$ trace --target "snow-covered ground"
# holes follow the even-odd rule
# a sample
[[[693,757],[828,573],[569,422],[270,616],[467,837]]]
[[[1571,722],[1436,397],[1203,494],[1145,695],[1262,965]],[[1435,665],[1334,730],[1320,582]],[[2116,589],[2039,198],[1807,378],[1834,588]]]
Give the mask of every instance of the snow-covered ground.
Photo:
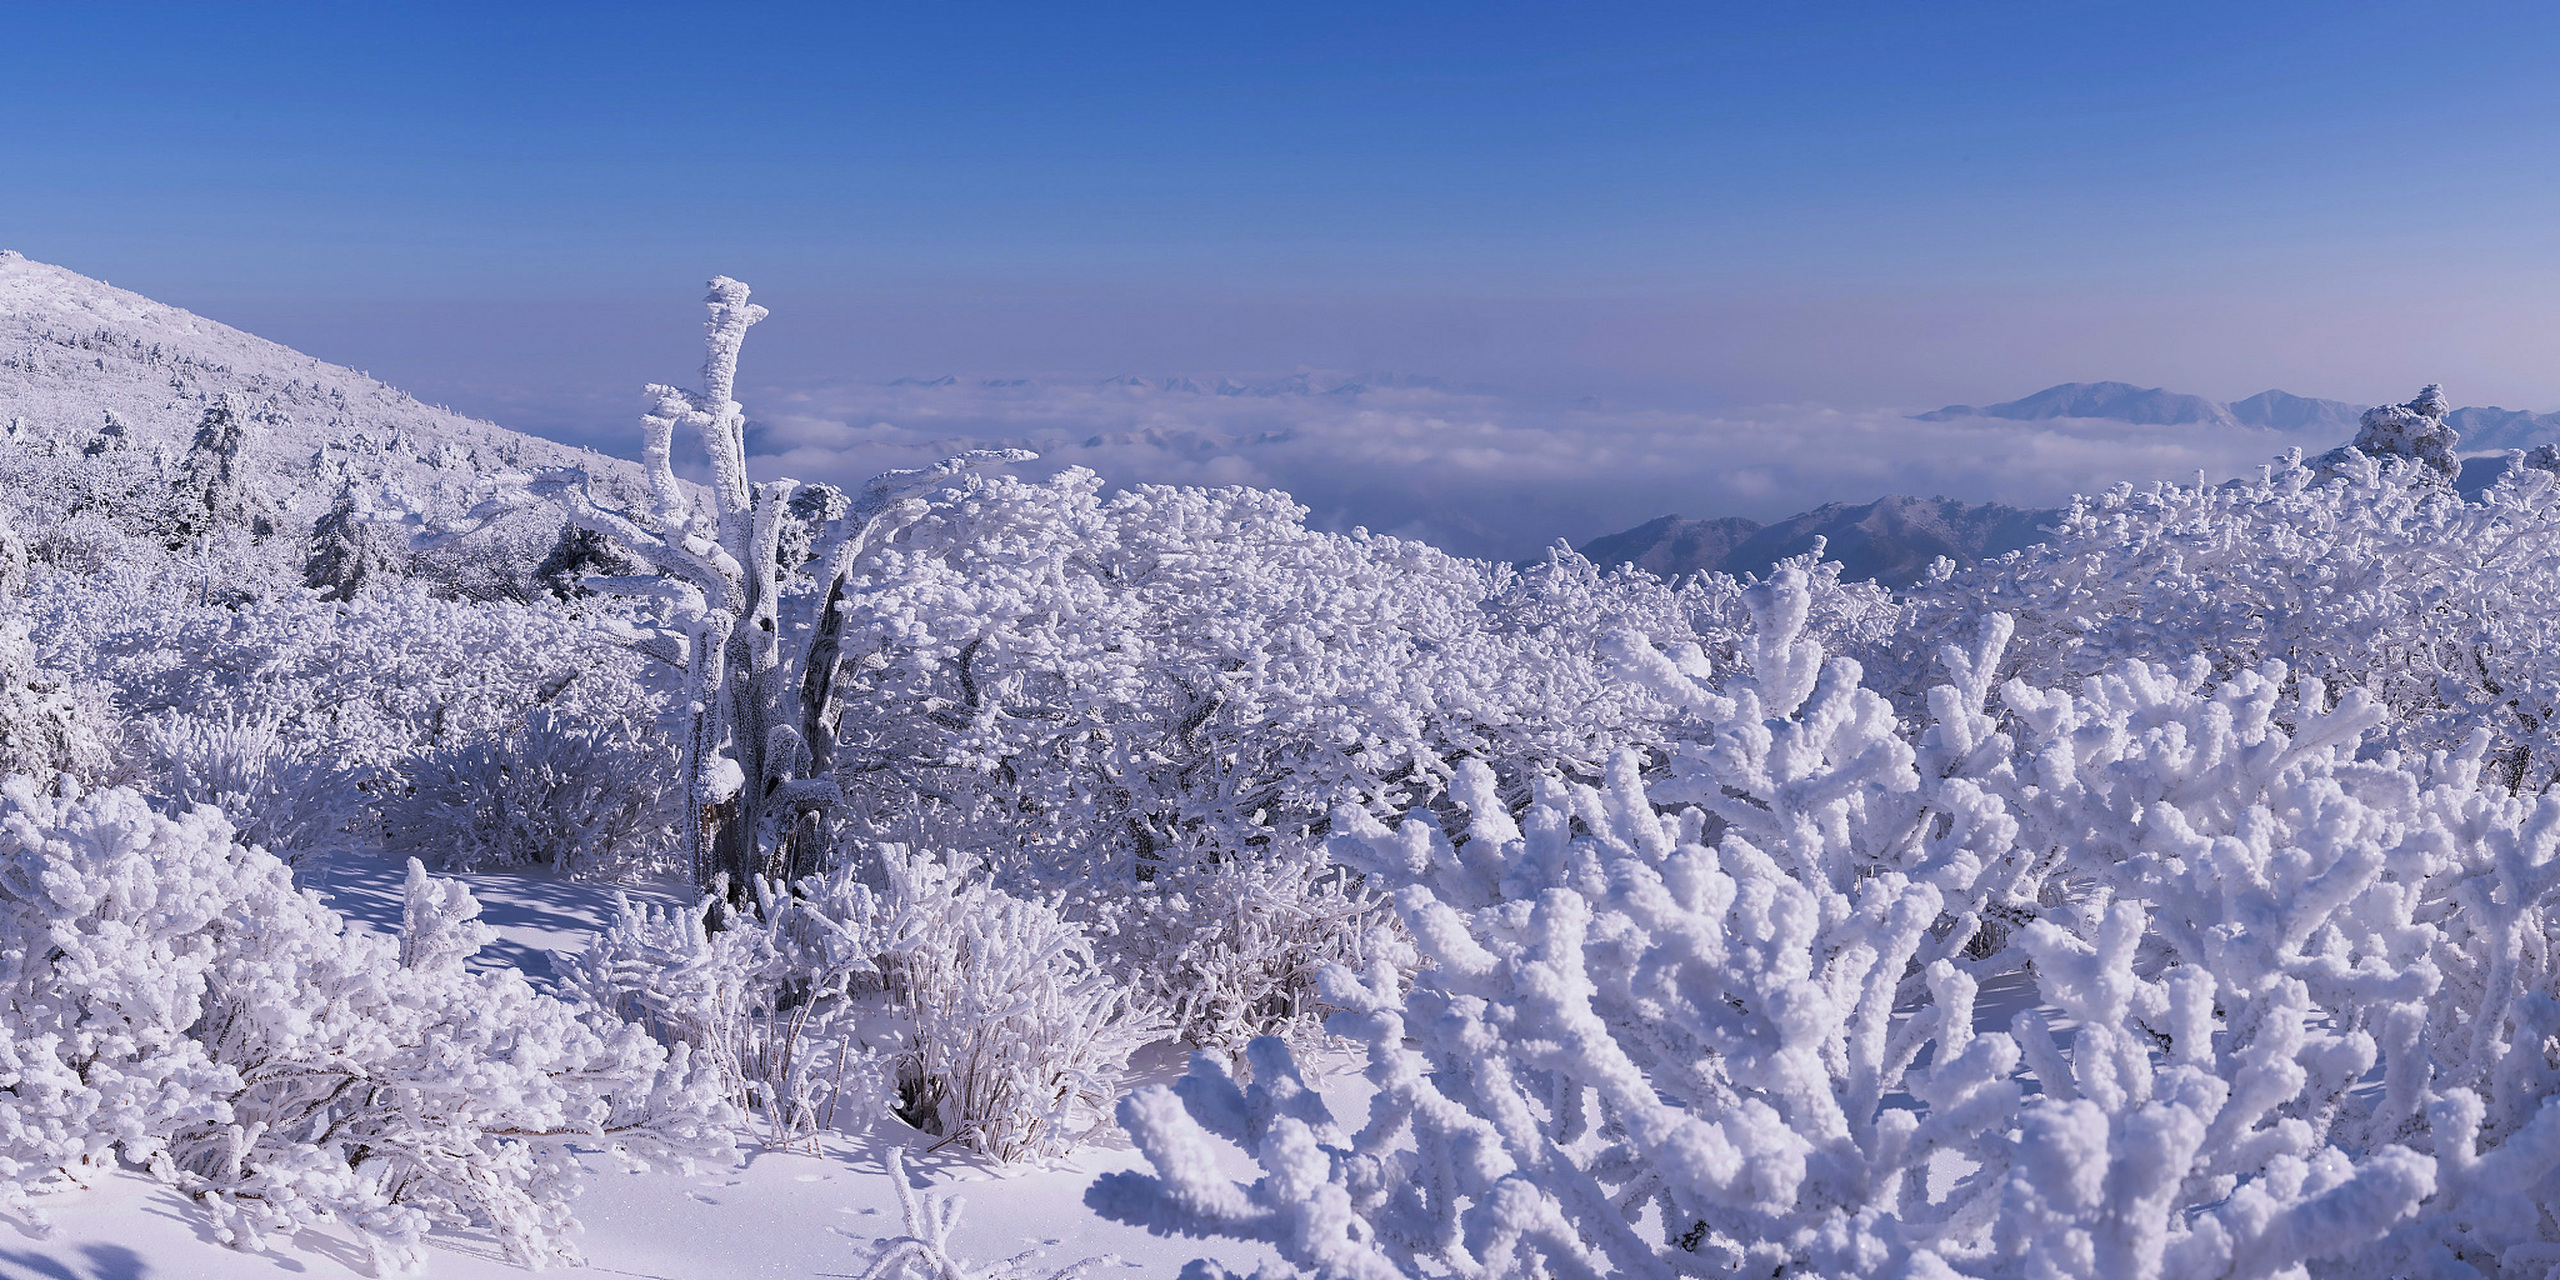
[[[743,1147],[740,1161],[690,1176],[623,1172],[599,1157],[577,1209],[589,1274],[673,1280],[859,1276],[882,1240],[906,1233],[885,1160],[891,1144],[903,1145],[910,1183],[924,1196],[962,1195],[966,1206],[951,1242],[953,1255],[982,1266],[1038,1249],[1026,1273],[1042,1276],[1083,1258],[1112,1258],[1087,1274],[1170,1276],[1192,1257],[1212,1256],[1247,1271],[1269,1254],[1235,1242],[1165,1238],[1097,1218],[1082,1206],[1083,1190],[1102,1172],[1146,1167],[1143,1158],[1115,1137],[1043,1167],[1004,1169],[887,1119],[843,1124],[812,1151]],[[205,1215],[145,1174],[127,1171],[41,1201],[54,1226],[49,1237],[0,1236],[0,1280],[269,1280],[274,1277],[367,1274],[363,1249],[340,1234],[306,1231],[288,1247],[249,1252],[219,1244]],[[540,873],[483,872],[462,874],[501,937],[479,959],[518,965],[541,984],[554,952],[575,952],[608,913],[616,891],[672,903],[685,896],[675,882],[613,885],[578,882]],[[297,872],[358,926],[397,930],[403,871],[400,862],[371,853],[343,853],[308,863]],[[523,1276],[485,1235],[440,1230],[428,1275],[443,1280]],[[1141,1059],[1140,1084],[1168,1081],[1184,1069],[1183,1055],[1160,1045]],[[1324,1082],[1337,1105],[1356,1105],[1367,1087],[1351,1070],[1334,1070]]]
[[[884,1166],[885,1135],[833,1137],[816,1153],[753,1151],[736,1165],[687,1176],[619,1173],[602,1166],[577,1206],[586,1231],[578,1242],[592,1274],[674,1280],[859,1276],[881,1239],[905,1233]],[[207,1219],[172,1191],[137,1173],[121,1173],[85,1190],[56,1194],[44,1204],[56,1223],[52,1238],[0,1241],[0,1280],[272,1280],[279,1277],[365,1274],[363,1251],[341,1235],[307,1231],[289,1248],[250,1253],[216,1243]],[[1082,1205],[1083,1190],[1099,1172],[1144,1166],[1132,1150],[1098,1147],[1053,1167],[1001,1174],[968,1161],[920,1154],[929,1140],[917,1138],[908,1170],[923,1194],[965,1196],[966,1207],[952,1241],[954,1254],[982,1266],[1038,1248],[1039,1276],[1086,1257],[1109,1254],[1117,1260],[1087,1274],[1169,1277],[1191,1258],[1211,1254],[1249,1271],[1257,1256],[1234,1242],[1167,1239],[1093,1217]],[[439,1231],[427,1275],[442,1280],[524,1276],[486,1237]]]

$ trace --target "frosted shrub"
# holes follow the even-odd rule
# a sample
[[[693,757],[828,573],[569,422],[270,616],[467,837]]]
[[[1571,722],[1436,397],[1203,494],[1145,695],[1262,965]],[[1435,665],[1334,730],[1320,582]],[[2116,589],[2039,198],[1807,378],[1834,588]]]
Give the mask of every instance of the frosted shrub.
[[[2006,832],[1961,783],[1921,774],[1882,702],[1801,635],[1807,604],[1800,574],[1760,590],[1750,672],[1723,708],[1739,731],[1710,762],[1738,794],[1716,847],[1703,844],[1709,814],[1656,815],[1630,754],[1614,759],[1600,787],[1541,781],[1525,822],[1517,821],[1484,765],[1463,766],[1455,793],[1468,818],[1463,843],[1419,813],[1394,831],[1346,809],[1334,853],[1398,889],[1396,909],[1419,954],[1410,983],[1383,953],[1367,974],[1329,974],[1336,1029],[1363,1042],[1379,1092],[1366,1128],[1341,1130],[1273,1039],[1252,1046],[1253,1091],[1243,1094],[1204,1056],[1180,1087],[1134,1094],[1119,1114],[1159,1174],[1106,1176],[1090,1197],[1099,1212],[1163,1228],[1251,1235],[1323,1274],[1597,1274],[1862,1264],[1872,1219],[1892,1212],[1941,1149],[1961,1156],[1991,1142],[2015,1105],[2015,1049],[1976,1037],[1966,1017],[1895,1018],[1915,969],[1970,1006],[1971,980],[1952,970],[1970,932],[1938,927],[1997,866]],[[1201,1160],[1210,1133],[1247,1144],[1270,1175],[1249,1190],[1222,1183]],[[1906,869],[1879,859],[1899,835],[1932,828],[1930,806],[1962,816]],[[1925,1135],[1882,1099],[1907,1088],[1948,1099],[1948,1114]],[[1907,1082],[1914,1060],[1934,1044],[1936,1068]]]
[[[1304,1047],[1319,1041],[1324,1015],[1332,1010],[1318,997],[1316,976],[1330,965],[1363,966],[1370,936],[1385,917],[1386,901],[1316,852],[1283,844],[1258,856],[1187,862],[1109,903],[1092,903],[1086,912],[1118,934],[1105,943],[1126,956],[1121,968],[1139,1001],[1167,1012],[1187,1043],[1233,1056],[1255,1037],[1274,1034]]]
[[[239,837],[291,860],[304,852],[329,848],[344,837],[348,824],[364,810],[359,789],[370,780],[364,772],[348,766],[321,744],[282,732],[273,719],[245,718],[232,711],[217,719],[173,712],[142,724],[139,736],[149,755],[156,789],[181,811],[203,804],[222,810],[236,825]]]
[[[727,1118],[711,1077],[634,1028],[534,993],[515,970],[473,975],[462,964],[489,936],[467,891],[411,865],[401,937],[352,934],[270,854],[241,844],[212,808],[164,818],[128,789],[47,798],[23,777],[0,783],[0,982],[12,1013],[0,1026],[0,1200],[25,1210],[28,1193],[118,1157],[144,1166],[208,1208],[220,1239],[246,1248],[333,1219],[368,1244],[378,1271],[421,1266],[425,1231],[440,1223],[489,1229],[519,1264],[574,1260],[568,1205],[580,1176],[573,1145],[667,1167],[724,1149]]]
[[[920,1129],[1006,1162],[1061,1155],[1104,1126],[1131,1054],[1162,1031],[1098,965],[1084,932],[1045,904],[1008,895],[961,868],[891,845],[880,852],[887,891],[876,896],[836,893],[813,899],[810,909],[879,949],[891,1013],[905,1024],[905,1036],[893,1060],[899,1113]]]
[[[613,1015],[646,1027],[662,1044],[687,1046],[694,1061],[717,1072],[724,1092],[743,1115],[762,1122],[774,1142],[799,1140],[820,1126],[822,1105],[831,1110],[847,1052],[841,998],[852,980],[876,971],[868,956],[840,948],[837,963],[793,970],[762,919],[737,915],[718,897],[707,898],[691,910],[661,908],[618,896],[615,916],[586,949],[566,963],[563,989]]]
[[[1604,585],[1579,561],[1520,574],[1393,538],[1315,532],[1286,494],[1147,486],[1106,498],[1099,476],[1073,469],[1039,484],[999,476],[926,516],[881,549],[870,581],[853,597],[842,695],[853,709],[839,753],[845,786],[893,816],[899,799],[975,812],[979,797],[991,801],[976,849],[1008,883],[1129,885],[1191,861],[1251,860],[1348,801],[1399,811],[1436,793],[1455,754],[1596,765],[1611,744],[1643,739],[1662,707],[1643,690],[1607,680],[1593,620],[1635,613],[1648,623],[1680,616],[1681,605],[1661,583]]]
[[[589,874],[625,868],[670,854],[679,817],[672,748],[645,725],[591,721],[543,708],[529,713],[518,731],[493,733],[422,754],[406,764],[406,788],[386,797],[381,806],[387,848],[437,861],[445,869],[532,865],[565,874]]]
[[[299,589],[233,609],[174,594],[139,566],[84,580],[39,576],[28,608],[44,665],[108,682],[122,711],[141,719],[171,713],[274,722],[281,734],[322,744],[356,768],[388,767],[407,755],[514,728],[529,712],[543,707],[590,719],[655,724],[668,683],[646,661],[616,645],[592,623],[545,608],[439,600],[414,585],[374,591],[344,603],[324,602]]]
[[[2536,1199],[2512,1194],[2560,1166],[2560,1111],[2551,1111],[2560,1025],[2543,993],[2560,979],[2548,956],[2560,930],[2559,803],[2481,784],[2489,736],[2410,764],[2359,750],[2388,717],[2378,700],[2355,690],[2331,703],[2319,681],[2288,678],[2280,664],[2212,684],[2200,661],[2183,671],[2133,662],[2088,683],[2077,697],[2012,685],[2007,694],[2023,735],[2016,807],[2032,831],[2074,833],[2076,861],[2101,892],[2152,904],[2141,942],[2221,1009],[2220,1034],[2277,1050],[2251,1068],[2254,1049],[2223,1055],[2234,1107],[2291,1093],[2255,1145],[2300,1162],[2314,1185],[2344,1186],[2350,1152],[2366,1199],[2396,1178],[2405,1188],[2356,1212],[2392,1233],[2370,1251],[2346,1255],[2335,1275],[2416,1274],[2439,1249],[2490,1276],[2537,1274],[2525,1260],[2560,1250],[2560,1226]],[[2041,973],[2087,945],[2047,929],[2026,939]],[[2238,1127],[2219,1121],[2199,1159],[2229,1165]],[[2215,1257],[2245,1244],[2197,1238],[2188,1258]],[[2046,1039],[2040,1026],[2020,1029],[2032,1059]]]
[[[66,774],[78,781],[96,783],[113,770],[119,736],[100,689],[81,690],[45,669],[32,634],[24,600],[34,566],[29,546],[5,517],[0,517],[0,773],[23,773],[49,780]]]
[[[1969,636],[1989,611],[2014,616],[2018,632],[2000,674],[2066,692],[2127,660],[2177,662],[2201,655],[2218,678],[2276,661],[2333,689],[2363,689],[2391,713],[2375,730],[2381,745],[2411,755],[2462,750],[2476,729],[2488,729],[2487,778],[2512,789],[2540,791],[2560,774],[2560,613],[2549,605],[2549,584],[2560,569],[2560,479],[2538,468],[2518,467],[2467,503],[2424,464],[2350,451],[2327,477],[2291,457],[2255,478],[2212,487],[2124,485],[2074,504],[2046,543],[1915,588],[1910,633],[1864,649],[1907,714],[1934,680],[1922,666],[1941,643]]]
[[[1088,1197],[1103,1214],[1164,1229],[1265,1239],[1295,1265],[1324,1276],[1698,1274],[2139,1278],[2201,1276],[2542,1275],[2560,1242],[2544,1189],[2560,1163],[2548,963],[2560,899],[2560,806],[2480,785],[2484,741],[2416,763],[2360,753],[2385,711],[2273,668],[2214,683],[2208,667],[2122,666],[2069,695],[1996,680],[2009,625],[1993,616],[1971,649],[1949,649],[1927,729],[1913,742],[1857,672],[1804,637],[1802,584],[1784,573],[1754,594],[1748,671],[1716,688],[1646,644],[1626,647],[1629,673],[1692,706],[1709,733],[1674,752],[1660,790],[1698,805],[1664,815],[1627,755],[1599,788],[1542,781],[1524,815],[1504,804],[1488,769],[1462,770],[1463,839],[1418,813],[1396,830],[1346,814],[1335,854],[1389,883],[1419,964],[1328,973],[1339,1028],[1364,1040],[1377,1094],[1364,1127],[1337,1122],[1275,1039],[1252,1045],[1250,1090],[1204,1055],[1178,1086],[1133,1094],[1119,1114],[1157,1172],[1105,1176]],[[1244,1145],[1265,1176],[1238,1185],[1210,1164],[1214,1138]],[[1980,998],[2025,980],[2036,1007],[1988,1019]]]
[[[592,1003],[636,1019],[725,1071],[735,1097],[781,1141],[798,1137],[835,1115],[853,1046],[855,1088],[877,1091],[853,1105],[894,1112],[918,1128],[1007,1163],[1062,1154],[1103,1124],[1132,1052],[1162,1032],[1098,966],[1084,933],[1046,905],[1004,894],[979,875],[888,845],[870,868],[879,885],[864,884],[854,863],[789,889],[761,881],[753,914],[732,913],[714,898],[694,913],[668,913],[624,903],[610,929],[569,967],[567,986]]]
[[[1304,509],[1276,492],[1145,487],[1107,497],[1098,476],[1074,469],[1037,484],[1000,476],[930,512],[882,547],[848,614],[838,775],[856,831],[875,839],[929,839],[979,858],[1008,891],[1060,894],[1064,912],[1089,928],[1102,961],[1176,1022],[1186,1039],[1231,1053],[1264,1031],[1311,1040],[1324,1008],[1312,981],[1323,962],[1360,962],[1369,898],[1310,856],[1340,804],[1390,816],[1440,795],[1462,755],[1525,773],[1551,767],[1591,774],[1617,746],[1661,744],[1679,710],[1646,687],[1613,679],[1602,643],[1611,628],[1644,625],[1678,641],[1725,603],[1639,574],[1602,574],[1569,553],[1525,571],[1458,559],[1416,542],[1309,530]]]
[[[104,705],[104,692],[93,687],[85,689],[42,668],[26,620],[15,600],[0,600],[0,770],[48,779],[63,778],[92,783],[112,778],[117,771],[121,730]]]

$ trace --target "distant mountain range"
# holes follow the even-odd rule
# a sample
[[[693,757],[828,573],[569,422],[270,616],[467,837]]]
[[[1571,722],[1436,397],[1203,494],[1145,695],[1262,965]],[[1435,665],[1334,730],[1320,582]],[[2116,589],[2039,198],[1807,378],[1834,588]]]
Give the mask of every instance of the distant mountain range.
[[[2042,528],[2060,517],[2059,509],[2026,509],[1994,503],[1967,504],[1948,499],[1890,496],[1862,505],[1832,503],[1769,525],[1739,518],[1692,520],[1670,515],[1623,532],[1594,539],[1579,548],[1582,555],[1604,568],[1630,563],[1669,580],[1705,572],[1765,575],[1780,559],[1810,551],[1817,536],[1825,540],[1825,557],[1843,563],[1845,576],[1900,586],[1917,581],[1936,557],[1945,556],[1961,563],[2000,555],[2042,541]]]
[[[2017,400],[1986,406],[1954,405],[1914,416],[1921,421],[1944,421],[1974,416],[2016,420],[2041,420],[2059,418],[2103,418],[2143,425],[2171,425],[2201,423],[2243,425],[2232,409],[2204,398],[2119,382],[2063,383]],[[2351,417],[2358,411],[2339,404]]]
[[[2354,435],[2365,406],[2271,390],[2226,405],[2198,396],[2110,381],[2060,384],[2016,400],[1984,406],[1954,405],[1913,416],[1918,420],[1935,422],[1977,417],[2030,421],[2060,418],[2105,419],[2140,425],[2214,425],[2257,428],[2325,437]],[[2524,448],[2560,438],[2560,413],[2538,413],[2494,407],[2465,407],[2448,414],[2447,422],[2461,432],[2463,452]]]
[[[1891,495],[1863,505],[1832,503],[1769,525],[1734,517],[1697,520],[1670,515],[1585,543],[1580,553],[1604,568],[1630,563],[1669,580],[1705,572],[1765,575],[1778,560],[1808,551],[1817,535],[1825,540],[1827,557],[1842,562],[1846,576],[1900,586],[1916,582],[1939,555],[1963,562],[1993,557],[2037,543],[2061,511]],[[2343,443],[2358,431],[2364,406],[2270,390],[2232,403],[2113,381],[2061,384],[2009,402],[1983,406],[1953,405],[1913,417],[1936,423],[1973,417],[2029,421],[2066,418],[2113,420],[2139,426],[2208,425],[2305,436],[2305,446]],[[2463,453],[2486,454],[2560,440],[2560,415],[2491,407],[2465,407],[2446,415],[2460,433]],[[2506,468],[2503,457],[2471,458],[2457,486],[2474,496]]]

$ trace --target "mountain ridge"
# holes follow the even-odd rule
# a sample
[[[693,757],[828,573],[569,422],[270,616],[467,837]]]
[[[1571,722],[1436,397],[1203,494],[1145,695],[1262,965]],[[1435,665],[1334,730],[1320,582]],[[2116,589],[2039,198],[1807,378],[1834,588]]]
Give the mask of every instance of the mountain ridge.
[[[1981,406],[1957,404],[1910,416],[1917,421],[1942,422],[1974,417],[2029,421],[2068,417],[2122,421],[2137,425],[2181,425],[2202,424],[2260,428],[2287,433],[2353,434],[2366,407],[2340,401],[2301,396],[2273,389],[2230,403],[2121,382],[2060,383],[2016,400]],[[2544,413],[2477,405],[2453,410],[2445,420],[2461,433],[2464,452],[2522,448],[2560,439],[2560,412]]]
[[[1708,572],[1765,575],[1781,560],[1806,553],[1821,538],[1826,558],[1841,562],[1845,578],[1902,586],[1918,581],[1940,555],[1961,562],[1991,558],[2042,541],[2044,527],[2062,515],[2060,509],[2022,508],[1996,503],[1969,504],[1951,499],[1889,495],[1865,504],[1832,502],[1767,525],[1734,516],[1700,521],[1667,515],[1622,532],[1591,539],[1576,550],[1604,570],[1628,563],[1669,580]]]

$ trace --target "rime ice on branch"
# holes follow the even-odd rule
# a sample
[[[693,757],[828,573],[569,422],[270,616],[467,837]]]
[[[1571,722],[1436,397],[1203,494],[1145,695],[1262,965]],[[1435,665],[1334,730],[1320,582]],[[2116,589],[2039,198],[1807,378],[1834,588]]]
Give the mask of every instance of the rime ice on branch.
[[[1363,1127],[1337,1120],[1276,1039],[1255,1042],[1249,1090],[1204,1056],[1182,1082],[1133,1094],[1120,1117],[1155,1172],[1106,1174],[1087,1195],[1098,1212],[1155,1230],[1262,1240],[1322,1277],[1798,1276],[1992,1280],[2545,1275],[2560,1252],[2560,1108],[2551,1061],[2560,1009],[2546,994],[2560,965],[2560,801],[2483,783],[2484,732],[2467,751],[2415,760],[2363,750],[2387,711],[2360,691],[2340,697],[2274,663],[2215,682],[2208,665],[2127,662],[2067,693],[1996,680],[2010,626],[1991,614],[1973,647],[1949,649],[1925,730],[1911,738],[1847,663],[1805,639],[1802,579],[1785,572],[1751,593],[1758,629],[1737,674],[1715,689],[1638,637],[1624,645],[1629,674],[1689,703],[1709,731],[1675,748],[1661,796],[1699,807],[1659,813],[1629,753],[1598,787],[1545,778],[1522,814],[1471,764],[1451,791],[1468,818],[1461,842],[1421,810],[1395,830],[1346,810],[1332,853],[1390,886],[1420,964],[1327,975],[1338,1029],[1363,1041],[1376,1094]],[[2032,985],[2036,1007],[1985,1026],[1976,998],[1994,985]],[[1241,1184],[1218,1170],[1218,1141],[1245,1147],[1264,1176]]]
[[[684,749],[687,839],[697,884],[725,883],[740,894],[757,874],[792,880],[832,864],[826,816],[842,799],[832,775],[839,704],[835,693],[844,600],[867,551],[931,509],[930,494],[950,483],[975,484],[974,468],[1032,459],[1025,450],[973,450],[928,468],[877,475],[849,502],[799,500],[805,487],[790,478],[755,484],[747,478],[744,410],[734,397],[737,361],[747,329],[767,315],[741,283],[723,276],[710,282],[703,391],[652,385],[657,408],[644,417],[644,458],[653,504],[645,513],[599,505],[582,468],[542,471],[523,492],[481,504],[459,536],[536,497],[556,502],[576,526],[602,534],[648,566],[647,574],[586,579],[593,589],[662,602],[664,625],[630,636],[645,651],[685,668],[691,713]],[[672,441],[678,425],[694,429],[712,465],[711,512],[703,513],[672,467]]]

